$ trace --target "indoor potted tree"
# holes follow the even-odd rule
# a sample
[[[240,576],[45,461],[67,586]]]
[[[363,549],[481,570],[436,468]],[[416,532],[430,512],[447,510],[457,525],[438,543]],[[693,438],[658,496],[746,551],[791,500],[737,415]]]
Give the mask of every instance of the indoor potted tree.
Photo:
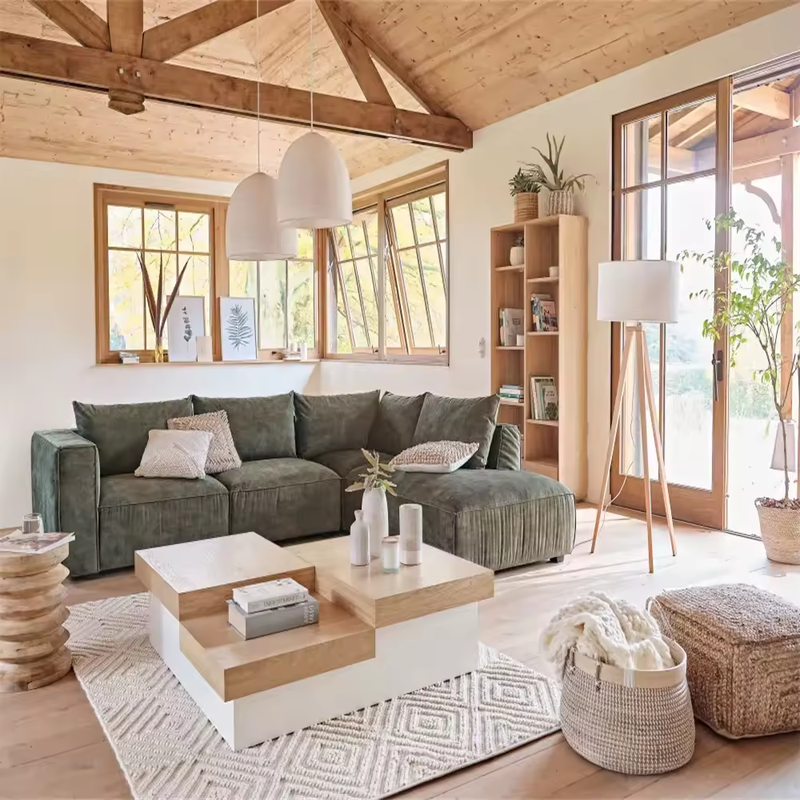
[[[576,188],[582,192],[585,187],[585,178],[591,177],[588,173],[566,176],[560,162],[561,155],[565,140],[564,136],[559,143],[549,132],[546,136],[548,148],[547,156],[537,147],[532,148],[539,153],[548,170],[538,165],[532,164],[524,165],[530,169],[537,169],[542,176],[541,184],[549,190],[547,216],[562,214],[571,215],[575,213],[575,203],[574,192]]]
[[[514,222],[524,222],[538,217],[538,195],[541,189],[543,176],[539,167],[533,167],[525,169],[520,168],[514,176],[509,181],[510,194],[514,199]]]
[[[775,238],[768,240],[762,230],[749,226],[732,211],[716,218],[716,230],[728,230],[744,238],[740,255],[684,252],[678,257],[682,262],[687,259],[729,274],[729,289],[703,290],[689,295],[715,300],[715,312],[712,318],[703,322],[703,336],[716,341],[725,329],[729,331],[730,363],[734,366],[737,351],[746,342],[756,342],[763,353],[766,366],[754,371],[754,376],[769,387],[771,399],[779,419],[778,447],[782,447],[784,482],[784,495],[781,499],[762,497],[755,499],[763,543],[770,560],[785,563],[800,564],[800,500],[790,497],[789,467],[793,460],[788,450],[786,406],[799,365],[798,356],[800,322],[793,325],[792,353],[781,353],[781,336],[785,315],[791,315],[794,296],[800,284],[800,274],[795,274],[782,257],[782,245]],[[781,377],[782,368],[786,377],[784,386]]]

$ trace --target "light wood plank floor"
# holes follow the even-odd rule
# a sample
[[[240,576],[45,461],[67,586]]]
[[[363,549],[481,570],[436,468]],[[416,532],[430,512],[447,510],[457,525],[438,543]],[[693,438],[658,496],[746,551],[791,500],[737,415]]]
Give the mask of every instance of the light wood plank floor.
[[[671,558],[664,527],[658,528],[656,574],[647,574],[645,532],[643,521],[609,513],[595,555],[589,555],[594,509],[579,508],[578,543],[574,554],[561,565],[542,565],[501,573],[496,580],[496,598],[481,604],[482,640],[530,665],[549,672],[538,653],[538,633],[558,607],[576,595],[596,588],[641,603],[661,589],[697,583],[747,581],[800,602],[800,568],[768,563],[759,543],[730,535],[681,526],[678,531],[679,557]],[[404,796],[418,800],[433,798],[663,798],[800,798],[800,733],[731,743],[698,724],[697,750],[691,763],[681,770],[661,777],[629,777],[601,770],[573,753],[559,733],[421,787]],[[128,798],[129,792],[111,749],[76,679],[71,675],[56,684],[30,693],[0,696],[0,798]],[[143,590],[131,572],[71,583],[70,604]]]

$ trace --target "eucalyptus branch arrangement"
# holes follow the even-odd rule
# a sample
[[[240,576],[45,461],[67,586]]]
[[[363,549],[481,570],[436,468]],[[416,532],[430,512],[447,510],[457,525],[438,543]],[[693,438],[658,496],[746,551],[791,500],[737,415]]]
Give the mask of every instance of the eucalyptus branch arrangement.
[[[396,496],[395,485],[390,479],[395,470],[391,465],[380,462],[378,451],[372,452],[362,449],[362,453],[367,461],[369,466],[366,472],[358,474],[363,480],[355,483],[346,488],[346,492],[375,489],[383,489],[391,495]]]
[[[800,363],[798,359],[800,322],[794,324],[793,353],[781,353],[781,335],[784,318],[792,313],[793,298],[800,285],[800,274],[795,274],[783,259],[781,242],[774,238],[768,239],[762,230],[749,226],[732,211],[705,223],[710,231],[715,224],[717,231],[731,231],[743,236],[743,246],[740,258],[726,252],[717,255],[713,252],[701,253],[686,251],[679,254],[679,261],[691,260],[730,276],[730,288],[702,289],[689,296],[714,301],[714,315],[703,322],[702,336],[717,341],[727,329],[730,352],[730,364],[734,367],[737,351],[748,341],[755,341],[765,355],[766,367],[753,371],[753,378],[770,387],[772,400],[781,425],[784,461],[784,496],[782,500],[758,497],[757,502],[765,506],[800,509],[800,501],[789,498],[789,480],[785,409]],[[782,386],[781,373],[786,363],[786,384]]]
[[[540,167],[535,166],[524,169],[520,168],[514,176],[509,180],[509,184],[510,193],[512,197],[518,194],[529,193],[538,194],[541,190],[544,177]]]
[[[549,177],[540,165],[527,163],[524,166],[529,170],[538,170],[541,176],[540,183],[551,191],[570,191],[576,188],[583,191],[585,187],[585,179],[593,176],[588,173],[566,176],[560,162],[562,152],[565,141],[564,136],[559,143],[549,132],[546,136],[548,148],[547,155],[537,147],[533,147],[541,157],[549,172]]]

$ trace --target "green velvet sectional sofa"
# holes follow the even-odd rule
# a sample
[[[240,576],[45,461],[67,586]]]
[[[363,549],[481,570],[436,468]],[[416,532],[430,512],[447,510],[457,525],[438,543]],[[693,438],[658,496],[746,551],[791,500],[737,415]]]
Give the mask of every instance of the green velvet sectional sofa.
[[[267,397],[237,398],[190,397],[162,402],[104,406],[75,403],[76,429],[36,431],[32,438],[32,507],[43,515],[47,530],[75,531],[67,566],[76,577],[132,566],[137,549],[253,530],[275,542],[348,530],[361,501],[361,493],[344,493],[365,465],[361,447],[380,451],[387,459],[417,442],[447,439],[481,442],[481,448],[465,467],[449,474],[396,473],[397,498],[389,497],[390,528],[397,532],[399,504],[410,502],[422,504],[425,542],[495,570],[561,557],[572,551],[575,529],[575,498],[565,486],[546,477],[520,470],[520,437],[516,426],[496,425],[497,397],[461,399],[425,395],[406,397],[375,391],[361,394],[313,396],[291,393]],[[151,429],[166,428],[168,419],[225,409],[242,467],[195,480],[134,477]]]

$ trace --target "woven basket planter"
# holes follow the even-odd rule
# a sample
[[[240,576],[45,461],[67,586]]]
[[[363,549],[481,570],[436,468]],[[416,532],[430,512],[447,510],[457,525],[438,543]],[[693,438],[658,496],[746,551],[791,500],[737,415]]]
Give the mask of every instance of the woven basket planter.
[[[514,195],[514,223],[522,222],[538,218],[538,193],[519,193]]]
[[[558,190],[556,191],[551,191],[548,197],[548,216],[561,215],[575,215],[575,198],[574,193],[570,190]]]
[[[776,562],[790,564],[800,564],[800,511],[793,509],[766,507],[756,502],[762,540],[769,560]]]
[[[574,651],[570,653],[564,674],[560,710],[563,734],[571,747],[589,761],[603,768],[626,774],[645,775],[658,774],[679,768],[691,759],[695,744],[695,724],[686,677],[686,654],[677,644],[667,639],[677,666],[659,671],[625,670],[592,660]]]

